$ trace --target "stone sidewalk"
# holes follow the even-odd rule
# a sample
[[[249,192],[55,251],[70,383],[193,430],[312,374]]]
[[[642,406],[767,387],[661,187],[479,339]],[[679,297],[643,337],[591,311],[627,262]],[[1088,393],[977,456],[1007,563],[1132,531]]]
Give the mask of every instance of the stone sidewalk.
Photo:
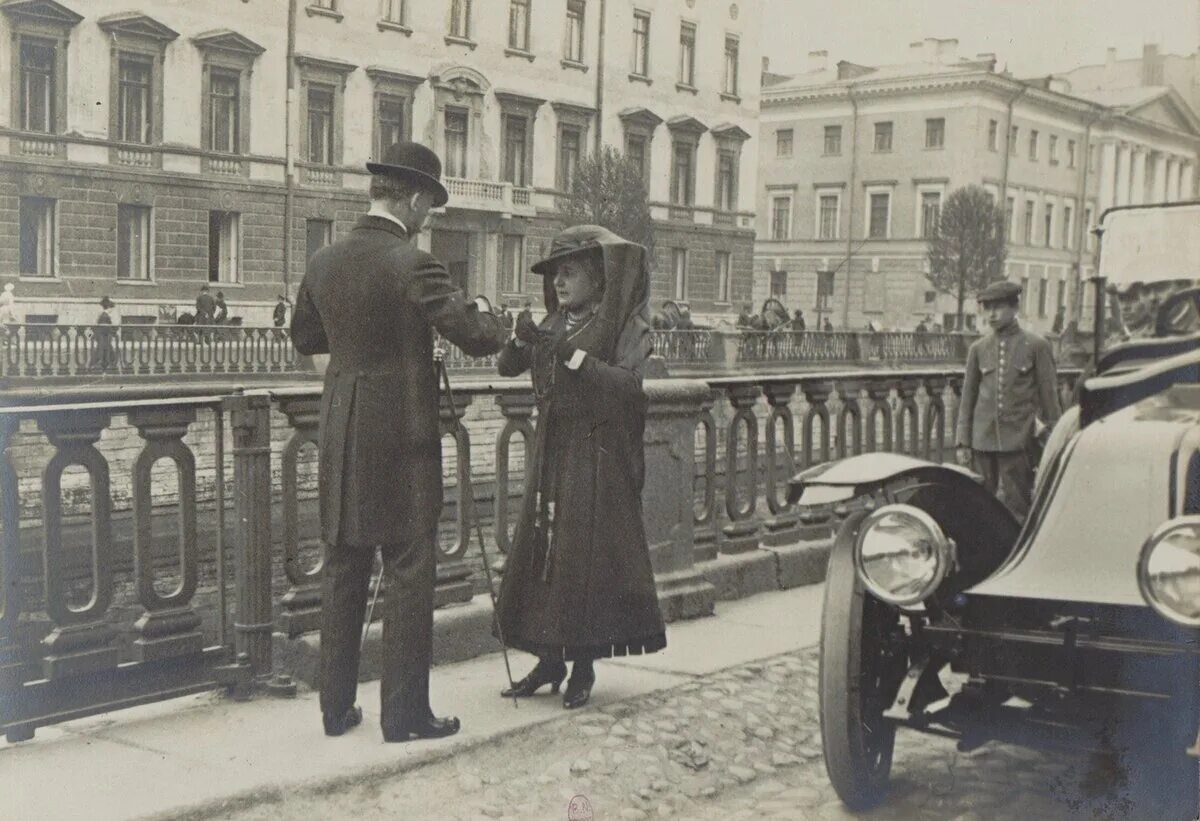
[[[378,725],[378,682],[361,684],[359,700],[366,715],[365,726],[343,737],[329,740],[322,735],[316,694],[305,690],[295,699],[260,698],[243,704],[210,694],[114,713],[41,730],[33,741],[15,745],[0,743],[0,780],[5,786],[0,815],[14,821],[88,818],[93,821],[142,817],[223,817],[264,802],[275,803],[299,791],[333,791],[364,779],[380,779],[490,743],[522,730],[569,717],[557,699],[525,700],[517,708],[497,696],[504,683],[504,666],[499,653],[434,668],[431,682],[435,712],[457,714],[463,721],[463,732],[449,739],[395,745],[383,744]],[[813,585],[717,604],[716,616],[668,625],[669,647],[661,654],[600,662],[592,706],[598,709],[689,682],[720,670],[812,646],[818,642],[822,587]],[[532,658],[514,654],[514,676],[522,676],[532,664]]]

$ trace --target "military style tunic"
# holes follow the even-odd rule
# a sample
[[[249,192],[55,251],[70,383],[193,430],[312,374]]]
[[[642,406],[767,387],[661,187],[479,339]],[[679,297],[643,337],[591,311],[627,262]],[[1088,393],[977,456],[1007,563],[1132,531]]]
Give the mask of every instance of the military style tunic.
[[[1015,320],[1009,327],[986,335],[972,344],[968,352],[962,395],[957,421],[956,446],[986,452],[1013,452],[1025,450],[1033,440],[1036,417],[1051,428],[1062,414],[1058,399],[1056,370],[1050,344],[1037,334],[1021,328]]]

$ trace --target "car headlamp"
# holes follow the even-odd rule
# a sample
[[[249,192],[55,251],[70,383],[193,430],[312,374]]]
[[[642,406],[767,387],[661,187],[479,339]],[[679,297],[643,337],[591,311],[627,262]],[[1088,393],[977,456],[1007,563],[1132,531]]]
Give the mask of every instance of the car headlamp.
[[[882,601],[899,606],[915,605],[933,593],[946,575],[954,561],[954,546],[931,516],[916,507],[903,504],[893,504],[881,507],[865,518],[861,526],[855,548],[855,560],[858,576],[867,590]]]
[[[1143,545],[1137,568],[1137,577],[1142,596],[1151,607],[1167,619],[1188,627],[1200,627],[1200,516],[1182,516],[1171,520],[1159,527]]]

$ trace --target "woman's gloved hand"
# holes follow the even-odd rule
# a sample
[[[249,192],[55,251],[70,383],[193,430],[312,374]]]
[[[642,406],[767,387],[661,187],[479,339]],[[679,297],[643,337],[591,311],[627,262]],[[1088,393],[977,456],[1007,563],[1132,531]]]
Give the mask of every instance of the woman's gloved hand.
[[[537,344],[545,334],[528,315],[520,315],[515,324],[514,332],[516,339],[526,344],[533,345]]]

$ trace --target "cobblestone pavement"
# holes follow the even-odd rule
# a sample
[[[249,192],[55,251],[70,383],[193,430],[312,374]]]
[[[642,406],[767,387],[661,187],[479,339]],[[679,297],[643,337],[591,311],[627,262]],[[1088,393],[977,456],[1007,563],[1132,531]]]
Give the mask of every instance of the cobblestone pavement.
[[[595,819],[775,819],[832,821],[852,817],[837,800],[825,776],[818,725],[815,651],[808,650],[734,668],[652,695],[576,714],[394,777],[323,794],[299,795],[232,816],[242,821],[306,818],[567,819],[570,801],[584,795]],[[1128,817],[1119,803],[1105,793],[1107,779],[1083,758],[991,745],[970,754],[957,753],[951,741],[902,731],[898,738],[889,802],[866,817],[894,819],[1039,819]],[[597,666],[599,688],[604,686],[604,665]]]

